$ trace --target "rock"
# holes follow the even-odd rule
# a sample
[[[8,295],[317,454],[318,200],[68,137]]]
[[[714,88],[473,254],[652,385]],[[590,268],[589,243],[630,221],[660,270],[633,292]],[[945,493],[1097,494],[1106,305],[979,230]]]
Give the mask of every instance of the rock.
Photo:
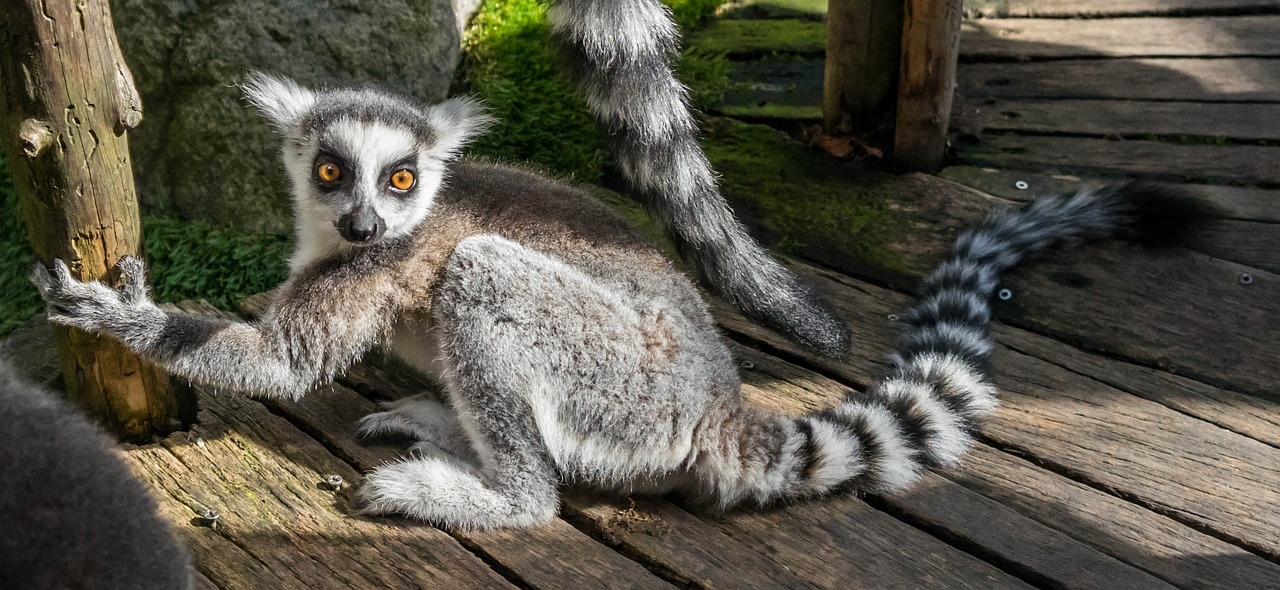
[[[239,230],[283,234],[291,231],[291,206],[278,154],[279,142],[262,119],[242,101],[238,87],[248,69],[257,69],[289,76],[306,85],[374,84],[430,101],[444,99],[460,58],[460,30],[453,3],[465,5],[472,0],[337,0],[319,3],[308,0],[111,0],[117,34],[143,100],[144,122],[129,134],[140,201],[148,212],[206,219]]]

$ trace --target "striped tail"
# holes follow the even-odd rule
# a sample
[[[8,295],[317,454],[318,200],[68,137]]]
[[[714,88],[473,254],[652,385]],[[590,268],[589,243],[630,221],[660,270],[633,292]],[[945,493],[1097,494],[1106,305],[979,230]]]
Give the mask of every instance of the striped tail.
[[[1133,184],[1123,187],[1039,199],[1021,207],[995,213],[957,238],[951,256],[926,279],[924,299],[906,314],[904,334],[893,357],[894,373],[864,394],[853,393],[837,407],[817,414],[799,417],[766,414],[747,410],[728,420],[716,437],[721,453],[718,459],[704,459],[698,467],[712,470],[702,478],[710,495],[726,506],[749,500],[761,502],[819,494],[835,489],[877,493],[896,491],[913,482],[925,468],[954,465],[967,450],[977,423],[996,408],[995,391],[989,380],[989,363],[994,344],[989,330],[990,300],[1002,273],[1026,258],[1050,248],[1111,237],[1124,237],[1145,243],[1179,242],[1208,209],[1185,196],[1154,185]]]
[[[714,173],[696,139],[696,127],[684,88],[673,76],[671,61],[677,53],[678,33],[668,9],[656,0],[559,0],[549,13],[553,31],[565,57],[571,78],[597,120],[609,129],[618,166],[647,210],[663,224],[685,258],[693,263],[703,283],[753,319],[822,354],[840,357],[848,352],[851,337],[843,324],[815,300],[809,288],[768,254],[738,222],[718,189]]]

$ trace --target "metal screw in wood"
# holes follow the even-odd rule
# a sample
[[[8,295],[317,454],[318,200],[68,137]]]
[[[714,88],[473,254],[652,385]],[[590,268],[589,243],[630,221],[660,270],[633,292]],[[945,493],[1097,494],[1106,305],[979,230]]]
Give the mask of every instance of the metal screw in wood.
[[[338,491],[342,489],[345,483],[343,478],[339,475],[331,475],[325,480],[330,489],[334,491]]]
[[[214,509],[207,509],[202,515],[202,517],[208,527],[215,530],[220,524],[220,512]]]

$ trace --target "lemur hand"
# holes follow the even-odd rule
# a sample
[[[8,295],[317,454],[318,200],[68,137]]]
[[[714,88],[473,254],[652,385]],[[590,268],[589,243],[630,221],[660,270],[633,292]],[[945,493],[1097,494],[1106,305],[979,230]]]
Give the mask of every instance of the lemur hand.
[[[123,275],[123,286],[117,290],[98,281],[82,282],[74,278],[66,264],[61,260],[55,260],[52,273],[38,262],[33,268],[32,279],[47,304],[47,311],[50,321],[92,332],[105,332],[118,333],[134,321],[141,311],[154,307],[150,300],[144,281],[145,265],[140,259],[130,256],[124,256],[116,263]]]

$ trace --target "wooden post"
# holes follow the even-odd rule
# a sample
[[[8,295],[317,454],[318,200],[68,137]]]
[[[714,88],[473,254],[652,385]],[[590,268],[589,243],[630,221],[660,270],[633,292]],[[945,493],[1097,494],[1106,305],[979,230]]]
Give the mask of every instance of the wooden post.
[[[841,131],[865,134],[891,125],[897,93],[903,12],[902,0],[830,0],[827,17],[828,37],[824,81],[824,98],[823,103],[824,127],[827,133]],[[839,129],[847,116],[848,129]]]
[[[954,92],[962,13],[962,0],[906,0],[901,46],[901,66],[898,92],[893,161],[911,170],[934,172],[941,169],[945,155],[947,133]]]
[[[140,221],[125,131],[141,122],[141,104],[130,73],[120,53],[107,0],[0,0],[0,133],[36,255],[47,265],[54,257],[66,260],[79,279],[119,279],[106,274],[121,255],[140,253]],[[179,427],[177,406],[164,373],[127,351],[113,340],[67,329],[55,329],[68,394],[122,437],[135,440],[169,432]]]

